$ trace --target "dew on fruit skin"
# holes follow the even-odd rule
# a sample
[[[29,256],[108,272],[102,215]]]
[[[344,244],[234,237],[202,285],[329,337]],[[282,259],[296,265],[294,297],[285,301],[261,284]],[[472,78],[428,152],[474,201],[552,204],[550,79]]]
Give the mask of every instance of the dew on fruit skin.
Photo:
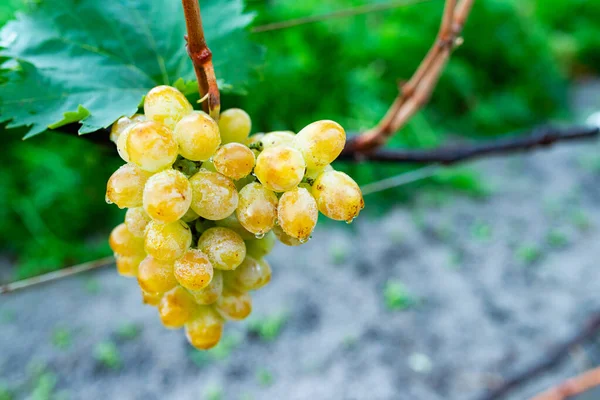
[[[261,234],[255,234],[255,238],[257,239],[261,239],[265,237],[265,234],[263,233],[259,233]]]
[[[107,194],[105,197],[105,202],[108,204],[113,204],[113,203],[109,198]]]
[[[299,239],[299,242],[303,244],[307,243],[309,241],[310,237],[308,238],[303,238]]]

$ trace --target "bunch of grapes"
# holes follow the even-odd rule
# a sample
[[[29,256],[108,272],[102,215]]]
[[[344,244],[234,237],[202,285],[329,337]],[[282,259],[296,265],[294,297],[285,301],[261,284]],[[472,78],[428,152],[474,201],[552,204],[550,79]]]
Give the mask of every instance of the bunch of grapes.
[[[286,245],[294,246],[306,243],[315,227],[319,212],[335,220],[352,221],[365,205],[358,185],[347,175],[330,167],[345,145],[345,131],[334,121],[316,121],[297,133],[280,131],[250,136],[251,124],[249,116],[241,108],[223,111],[218,122],[204,112],[196,111],[181,92],[171,86],[157,86],[145,96],[144,113],[119,119],[112,127],[111,138],[125,163],[109,178],[105,200],[127,210],[124,221],[111,232],[109,242],[115,254],[118,272],[122,275],[137,278],[144,302],[157,307],[161,321],[168,328],[184,328],[188,341],[198,349],[208,349],[219,343],[225,320],[242,320],[250,314],[252,306],[250,292],[266,285],[271,280],[271,268],[264,257],[271,251],[277,239]]]

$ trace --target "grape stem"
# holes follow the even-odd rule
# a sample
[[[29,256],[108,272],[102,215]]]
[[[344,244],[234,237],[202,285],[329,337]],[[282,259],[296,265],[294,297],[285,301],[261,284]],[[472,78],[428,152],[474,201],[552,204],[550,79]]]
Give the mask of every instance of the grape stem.
[[[350,151],[346,148],[337,159],[358,162],[366,161],[392,163],[425,164],[436,164],[449,165],[491,155],[508,154],[525,151],[529,151],[550,146],[559,142],[596,139],[600,136],[600,127],[588,126],[570,126],[566,127],[542,126],[534,129],[528,134],[515,135],[475,144],[465,144],[429,149],[382,149],[366,153]]]
[[[384,145],[391,136],[403,127],[414,114],[426,104],[453,50],[463,42],[460,36],[463,27],[475,0],[446,0],[440,28],[435,42],[420,64],[410,80],[400,86],[399,93],[385,115],[375,127],[352,139],[346,146],[346,152],[366,153]]]
[[[212,61],[212,54],[207,45],[203,30],[199,0],[182,0],[187,31],[186,39],[187,43],[187,51],[189,56],[192,61],[197,79],[201,98],[207,96],[207,101],[202,102],[203,110],[209,114],[213,119],[217,120],[220,112],[220,95]]]

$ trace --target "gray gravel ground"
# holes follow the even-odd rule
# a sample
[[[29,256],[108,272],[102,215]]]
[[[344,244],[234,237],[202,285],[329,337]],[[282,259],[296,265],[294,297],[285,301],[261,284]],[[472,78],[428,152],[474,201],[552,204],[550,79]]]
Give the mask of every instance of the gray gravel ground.
[[[16,398],[105,399],[367,399],[371,400],[404,399],[474,399],[501,381],[501,377],[529,364],[580,327],[590,313],[600,309],[600,146],[591,143],[572,145],[532,154],[476,162],[472,167],[481,170],[494,194],[479,200],[453,195],[433,203],[431,192],[421,192],[411,206],[398,207],[379,219],[360,218],[350,226],[319,228],[311,241],[302,248],[277,247],[269,259],[275,271],[272,283],[255,295],[253,321],[265,329],[281,321],[281,330],[268,340],[250,331],[248,322],[228,324],[224,346],[208,354],[195,352],[186,344],[181,331],[168,331],[160,325],[154,309],[141,304],[135,282],[119,276],[110,268],[13,294],[0,298],[0,399]],[[575,349],[566,364],[507,397],[523,400],[540,390],[599,363],[600,348],[594,343]],[[403,282],[407,309],[394,309],[387,306],[385,293],[395,288],[389,282]]]

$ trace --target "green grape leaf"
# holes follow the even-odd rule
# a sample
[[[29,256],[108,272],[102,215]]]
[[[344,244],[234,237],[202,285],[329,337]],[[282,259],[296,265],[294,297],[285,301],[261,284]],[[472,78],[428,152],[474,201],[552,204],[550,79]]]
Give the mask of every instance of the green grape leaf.
[[[8,127],[29,126],[27,137],[74,122],[81,122],[80,134],[89,133],[108,126],[121,116],[135,114],[147,90],[159,84],[174,85],[187,94],[197,91],[193,67],[185,49],[185,23],[181,1],[174,0],[44,0],[26,14],[20,14],[0,31],[0,60],[8,60],[0,67],[12,69],[2,77],[4,82],[0,88],[0,122],[10,121]],[[246,28],[254,18],[254,14],[244,13],[242,0],[222,2],[218,0],[206,0],[201,3],[204,28],[208,43],[213,53],[213,60],[220,87],[225,90],[240,87],[247,79],[254,62],[260,62],[262,54],[260,48],[249,40]]]

